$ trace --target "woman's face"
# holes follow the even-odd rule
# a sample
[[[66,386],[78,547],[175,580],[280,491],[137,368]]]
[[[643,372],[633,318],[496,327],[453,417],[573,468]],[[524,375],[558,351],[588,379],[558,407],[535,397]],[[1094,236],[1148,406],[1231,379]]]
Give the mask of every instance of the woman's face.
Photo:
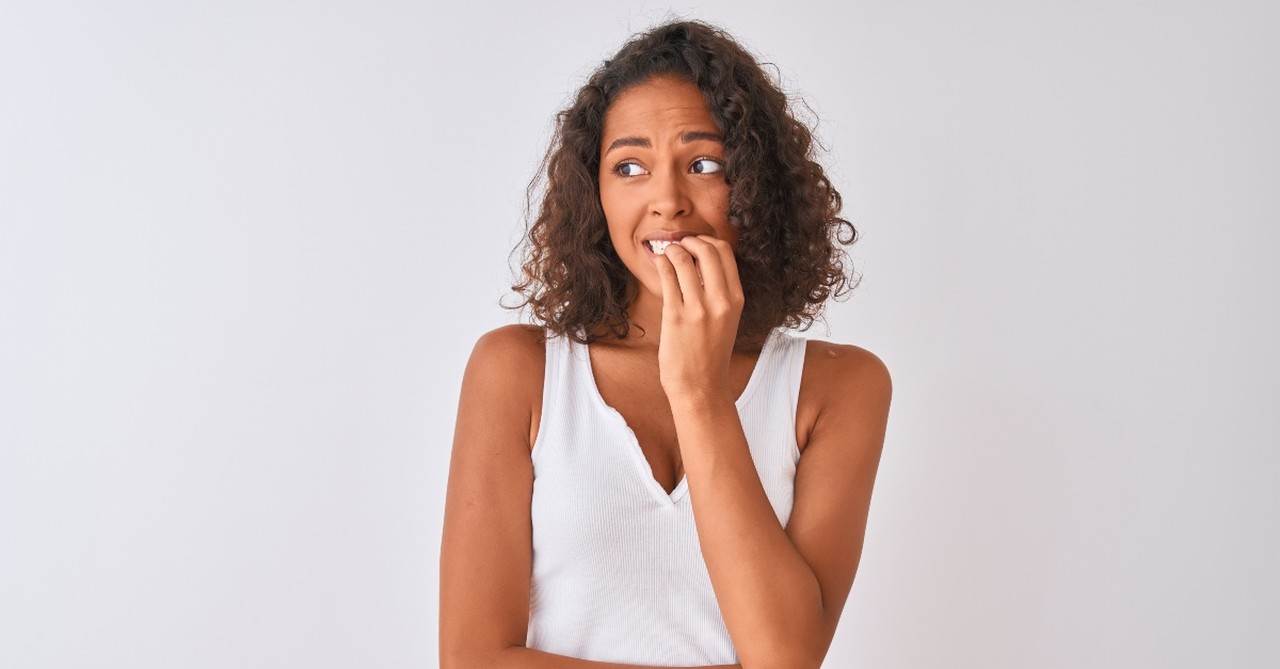
[[[726,240],[736,246],[737,232],[728,219],[729,188],[724,177],[724,145],[700,89],[679,77],[661,76],[631,87],[616,98],[605,114],[599,176],[599,192],[613,247],[642,289],[661,298],[661,282],[652,264],[653,250],[647,241],[656,237],[668,241],[684,235],[709,235]]]

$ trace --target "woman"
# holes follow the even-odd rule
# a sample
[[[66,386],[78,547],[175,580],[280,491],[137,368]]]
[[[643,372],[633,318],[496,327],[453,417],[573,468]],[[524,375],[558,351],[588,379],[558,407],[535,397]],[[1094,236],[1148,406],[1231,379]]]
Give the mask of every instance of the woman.
[[[781,330],[809,325],[828,298],[852,287],[840,244],[853,242],[854,228],[839,216],[840,198],[811,156],[811,133],[788,112],[786,99],[747,52],[722,32],[702,23],[680,21],[637,36],[595,73],[563,113],[546,164],[546,194],[528,234],[524,281],[516,286],[540,326],[512,325],[485,334],[475,347],[464,376],[449,479],[441,560],[440,652],[443,667],[741,666],[746,667],[818,667],[827,651],[856,571],[890,400],[890,378],[880,359],[860,348],[802,339]]]

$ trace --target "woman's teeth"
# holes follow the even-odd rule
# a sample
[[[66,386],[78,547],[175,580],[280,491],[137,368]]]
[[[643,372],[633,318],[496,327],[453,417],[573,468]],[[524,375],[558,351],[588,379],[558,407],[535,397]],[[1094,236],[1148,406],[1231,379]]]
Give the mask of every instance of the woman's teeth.
[[[653,253],[661,255],[664,254],[666,248],[674,242],[669,241],[649,240],[648,244]]]

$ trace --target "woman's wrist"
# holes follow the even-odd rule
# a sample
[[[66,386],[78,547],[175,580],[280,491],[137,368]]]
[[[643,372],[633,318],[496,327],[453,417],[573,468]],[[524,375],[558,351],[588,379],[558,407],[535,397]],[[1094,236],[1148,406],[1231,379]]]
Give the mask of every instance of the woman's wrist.
[[[722,411],[731,409],[736,415],[736,403],[730,392],[718,389],[691,387],[673,391],[667,391],[667,397],[674,417],[678,421],[683,416],[713,416]]]

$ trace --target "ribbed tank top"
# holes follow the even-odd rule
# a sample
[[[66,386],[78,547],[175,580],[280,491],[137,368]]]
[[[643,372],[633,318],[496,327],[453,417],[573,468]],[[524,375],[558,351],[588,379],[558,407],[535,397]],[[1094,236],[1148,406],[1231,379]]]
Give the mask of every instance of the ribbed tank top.
[[[594,380],[587,347],[566,337],[547,337],[542,411],[538,435],[531,453],[534,477],[531,510],[533,547],[531,601],[526,647],[588,660],[659,666],[733,664],[738,659],[719,609],[700,548],[686,481],[682,479],[669,495],[654,478],[635,436],[619,412],[605,403]],[[778,329],[767,338],[747,384],[736,404],[753,460],[773,510],[785,528],[792,509],[796,466],[800,455],[795,438],[797,405],[806,340]]]

